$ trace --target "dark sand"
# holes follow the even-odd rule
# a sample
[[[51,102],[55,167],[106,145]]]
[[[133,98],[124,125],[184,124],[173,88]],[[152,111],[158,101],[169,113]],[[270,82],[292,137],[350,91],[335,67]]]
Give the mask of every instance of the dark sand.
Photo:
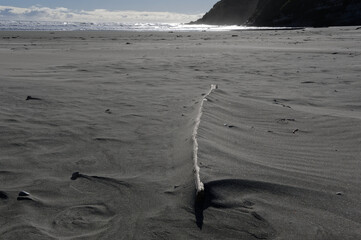
[[[285,31],[265,31],[201,33],[54,32],[0,32],[0,239],[317,239],[323,240],[361,238],[361,33],[356,27]],[[193,145],[192,134],[200,104],[211,84],[217,84],[218,88],[207,97],[198,133],[200,176],[205,185],[204,202],[195,202],[195,186],[193,170]]]

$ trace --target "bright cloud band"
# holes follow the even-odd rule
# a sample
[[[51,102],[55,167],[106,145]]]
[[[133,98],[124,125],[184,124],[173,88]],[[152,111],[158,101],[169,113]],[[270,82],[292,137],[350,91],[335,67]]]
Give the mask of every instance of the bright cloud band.
[[[165,12],[150,12],[128,11],[111,11],[103,9],[98,9],[90,11],[77,11],[65,8],[51,8],[36,6],[28,8],[23,8],[7,6],[0,6],[0,20],[14,20],[59,21],[89,22],[122,22],[126,23],[139,22],[174,23],[184,23],[196,20],[202,16],[202,14],[191,15],[185,14]]]

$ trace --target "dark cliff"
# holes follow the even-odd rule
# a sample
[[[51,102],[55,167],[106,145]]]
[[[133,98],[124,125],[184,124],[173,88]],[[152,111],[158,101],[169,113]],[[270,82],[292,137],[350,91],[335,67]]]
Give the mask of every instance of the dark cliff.
[[[214,7],[202,18],[195,22],[204,24],[233,25],[269,26],[278,27],[284,26],[299,27],[304,27],[308,26],[317,27],[335,26],[356,25],[361,25],[361,0],[222,0],[214,5]]]
[[[227,25],[231,25],[236,24],[241,25],[245,24],[255,11],[257,6],[258,0],[222,0],[215,4],[212,9],[208,12],[200,19],[195,23],[200,24],[206,24]]]

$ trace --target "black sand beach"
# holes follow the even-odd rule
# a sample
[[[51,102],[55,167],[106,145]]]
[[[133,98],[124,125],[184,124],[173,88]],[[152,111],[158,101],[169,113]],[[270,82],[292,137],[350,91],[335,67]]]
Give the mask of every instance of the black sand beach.
[[[328,239],[359,239],[361,235],[361,57],[360,30],[356,27],[302,29],[291,31],[264,31],[168,33],[150,32],[0,32],[0,239]],[[200,177],[205,186],[204,197],[196,203],[192,135],[200,105],[211,84],[219,85],[205,100],[198,132]]]

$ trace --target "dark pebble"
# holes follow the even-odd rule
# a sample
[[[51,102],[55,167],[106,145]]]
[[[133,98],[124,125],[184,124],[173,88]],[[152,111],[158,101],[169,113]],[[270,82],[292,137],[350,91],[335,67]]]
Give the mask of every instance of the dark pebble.
[[[72,175],[71,180],[76,180],[77,178],[81,177],[81,174],[78,172],[74,172]]]
[[[26,100],[42,100],[40,98],[30,97],[32,96],[27,96]]]
[[[27,200],[33,201],[31,200],[34,200],[29,197],[30,195],[28,192],[24,191],[20,191],[17,198],[18,201]]]
[[[1,191],[0,192],[0,198],[3,199],[8,199],[8,197],[6,193]]]
[[[30,194],[28,192],[24,191],[20,191],[18,195],[19,196],[24,197],[25,196],[29,196]]]

